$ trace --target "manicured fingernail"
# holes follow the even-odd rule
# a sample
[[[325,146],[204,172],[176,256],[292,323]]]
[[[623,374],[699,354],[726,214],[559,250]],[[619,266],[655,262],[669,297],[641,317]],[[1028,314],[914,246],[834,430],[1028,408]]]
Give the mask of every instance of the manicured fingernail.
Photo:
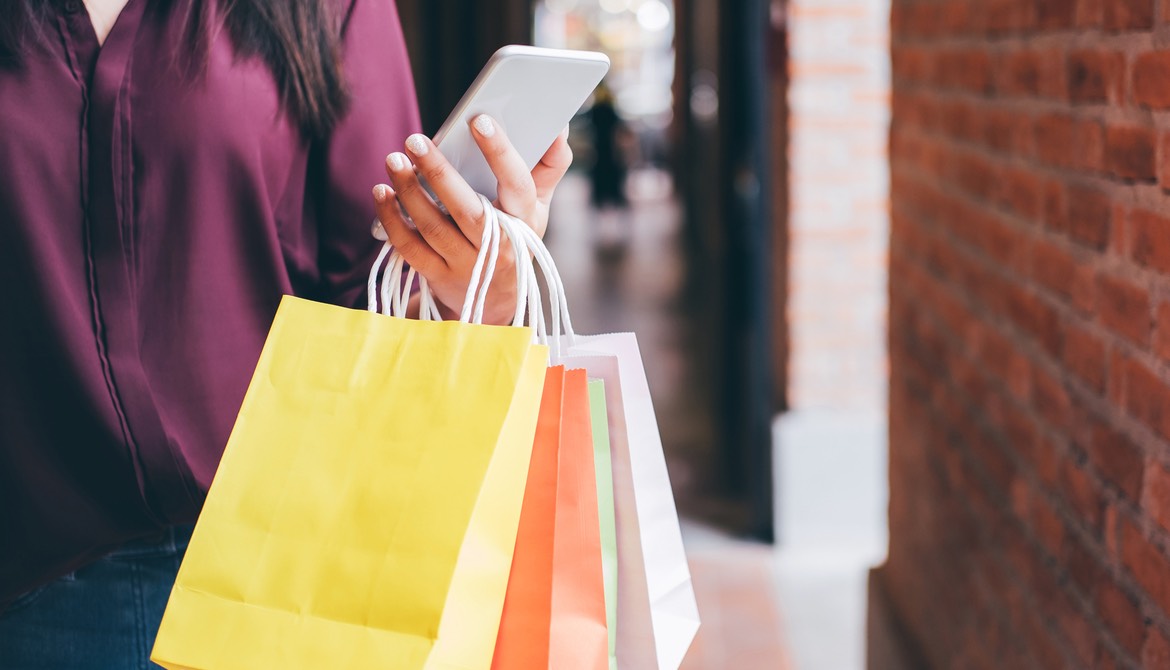
[[[413,134],[406,139],[406,146],[415,156],[422,156],[427,154],[429,150],[426,138],[420,134]]]
[[[559,135],[563,139],[568,139],[570,132],[570,126],[566,125]]]
[[[387,160],[394,171],[401,171],[407,168],[409,162],[406,156],[399,152],[394,152],[389,155]]]
[[[388,240],[388,236],[380,220],[374,219],[371,226],[371,234],[374,239],[384,242]]]
[[[383,184],[379,184],[373,187],[373,197],[377,203],[382,204],[385,202],[389,195],[389,187]]]
[[[472,125],[478,133],[485,137],[491,137],[496,133],[495,125],[491,117],[485,114],[481,114],[474,118]]]

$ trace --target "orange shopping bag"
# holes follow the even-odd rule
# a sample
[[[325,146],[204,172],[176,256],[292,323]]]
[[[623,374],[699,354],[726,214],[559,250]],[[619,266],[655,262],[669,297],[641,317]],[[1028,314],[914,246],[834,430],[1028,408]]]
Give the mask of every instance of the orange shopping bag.
[[[597,670],[608,669],[608,638],[590,408],[586,372],[557,366],[547,372],[515,551],[492,668],[541,668]]]
[[[512,564],[492,666],[496,668],[549,668],[549,641],[552,600],[554,542],[561,415],[564,375],[564,367],[552,367],[547,370]]]
[[[608,634],[592,424],[587,373],[581,368],[565,372],[557,496],[549,667],[558,670],[606,670],[608,666]]]

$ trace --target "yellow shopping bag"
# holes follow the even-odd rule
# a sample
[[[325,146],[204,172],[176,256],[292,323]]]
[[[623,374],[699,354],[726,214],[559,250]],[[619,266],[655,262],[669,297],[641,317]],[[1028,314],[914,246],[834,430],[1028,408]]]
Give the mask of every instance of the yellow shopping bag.
[[[548,358],[547,349],[532,344],[529,329],[404,320],[287,297],[282,302],[179,573],[151,658],[166,668],[204,670],[363,668],[490,668],[506,588]]]

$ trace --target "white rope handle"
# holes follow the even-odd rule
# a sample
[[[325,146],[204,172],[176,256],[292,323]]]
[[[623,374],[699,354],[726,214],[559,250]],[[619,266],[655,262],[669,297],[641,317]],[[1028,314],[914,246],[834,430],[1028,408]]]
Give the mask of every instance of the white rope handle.
[[[487,246],[481,246],[481,254],[487,248],[487,264],[483,280],[479,286],[470,318],[465,320],[475,323],[481,323],[486,303],[487,293],[495,273],[502,236],[506,234],[513,249],[525,253],[528,244],[515,225],[502,225],[501,214],[486,197],[480,195],[485,214],[485,236],[490,240]],[[524,263],[519,253],[516,259],[516,274],[517,300],[512,322],[512,326],[524,326],[527,315],[538,336],[545,331],[540,292],[531,263]],[[420,286],[422,304],[433,304],[433,296],[427,287]],[[425,311],[420,311],[420,319],[427,320],[431,316]],[[548,337],[544,335],[538,340],[544,342]]]
[[[570,343],[575,339],[575,332],[572,325],[564,283],[553,259],[542,239],[529,225],[501,211],[499,214],[505,229],[514,229],[523,237],[527,248],[534,256],[548,288],[552,305],[552,337],[554,342],[565,336]]]
[[[405,265],[405,260],[395,249],[391,253],[388,263],[388,269],[383,276],[381,294],[382,313],[387,315],[398,316],[397,305],[398,301],[396,297],[400,294],[403,281],[402,272]]]
[[[517,301],[518,312],[526,304],[529,324],[533,327],[536,341],[543,344],[547,344],[559,354],[559,343],[554,339],[550,340],[543,305],[543,301],[533,261],[530,257],[529,246],[525,230],[531,230],[527,224],[500,211],[496,211],[495,215],[501,228],[509,237],[512,242],[517,264],[518,280],[521,291],[527,293],[527,301],[521,295]],[[557,295],[550,290],[550,298],[553,302],[552,312],[555,319],[558,312]],[[519,276],[522,270],[524,274],[523,280]]]
[[[371,269],[367,284],[367,308],[370,313],[378,313],[378,273],[393,247],[387,240],[383,245]]]
[[[523,251],[526,247],[521,236],[514,226],[504,225],[507,221],[499,218],[499,213],[485,196],[480,195],[485,211],[491,211],[490,215],[507,236],[512,250],[516,267],[516,281],[517,291],[516,306],[512,326],[524,326],[526,313],[539,314],[532,310],[530,292],[535,285],[535,277],[530,263],[525,263]],[[539,302],[539,294],[536,298]]]
[[[407,272],[403,282],[405,259],[387,240],[372,266],[367,283],[367,310],[378,313],[379,296],[383,314],[405,318],[416,271],[412,266]],[[497,211],[486,198],[480,196],[484,204],[486,217],[479,250],[460,315],[462,322],[482,323],[487,295],[498,261],[501,238],[501,227],[497,218]],[[531,296],[530,267],[527,272],[522,263],[517,263],[518,304],[513,321],[514,325],[523,325],[525,309],[524,300]],[[440,311],[425,277],[418,275],[420,290],[420,320],[442,321]],[[523,239],[513,231],[508,231],[509,239],[515,249],[524,249]],[[381,286],[378,291],[378,274],[385,266]]]
[[[562,337],[571,343],[575,337],[563,281],[552,257],[540,236],[526,223],[495,208],[487,198],[481,195],[485,216],[483,233],[460,315],[462,322],[482,323],[488,291],[497,266],[502,235],[506,235],[512,247],[516,265],[517,302],[512,325],[521,327],[527,321],[533,328],[536,341],[549,344],[555,357],[559,357]],[[379,303],[378,275],[384,264],[380,295],[383,314],[405,317],[414,280],[418,276],[420,289],[420,320],[442,321],[439,309],[425,277],[418,275],[413,267],[403,276],[405,260],[388,241],[383,246],[371,269],[367,284],[368,311],[377,312]],[[526,253],[531,253],[548,289],[550,302],[551,332],[545,317],[543,302],[534,263],[525,260]]]
[[[481,237],[481,242],[478,255],[472,269],[472,273],[460,315],[460,322],[470,322],[474,313],[478,311],[480,318],[482,322],[482,305],[476,311],[475,306],[477,291],[482,281],[484,287],[490,284],[491,276],[484,277],[484,266],[489,254],[491,255],[489,267],[493,273],[498,255],[498,227],[494,225],[489,225],[490,221],[485,221]],[[486,298],[486,287],[482,293]],[[491,244],[495,240],[495,245]]]

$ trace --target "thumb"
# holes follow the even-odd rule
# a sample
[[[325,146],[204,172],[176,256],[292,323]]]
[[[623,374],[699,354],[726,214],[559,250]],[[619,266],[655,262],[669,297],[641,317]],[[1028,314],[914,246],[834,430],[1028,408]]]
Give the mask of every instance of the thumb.
[[[567,140],[569,129],[567,125],[533,169],[531,173],[536,189],[537,197],[546,207],[550,202],[554,191],[572,163],[573,155]]]

